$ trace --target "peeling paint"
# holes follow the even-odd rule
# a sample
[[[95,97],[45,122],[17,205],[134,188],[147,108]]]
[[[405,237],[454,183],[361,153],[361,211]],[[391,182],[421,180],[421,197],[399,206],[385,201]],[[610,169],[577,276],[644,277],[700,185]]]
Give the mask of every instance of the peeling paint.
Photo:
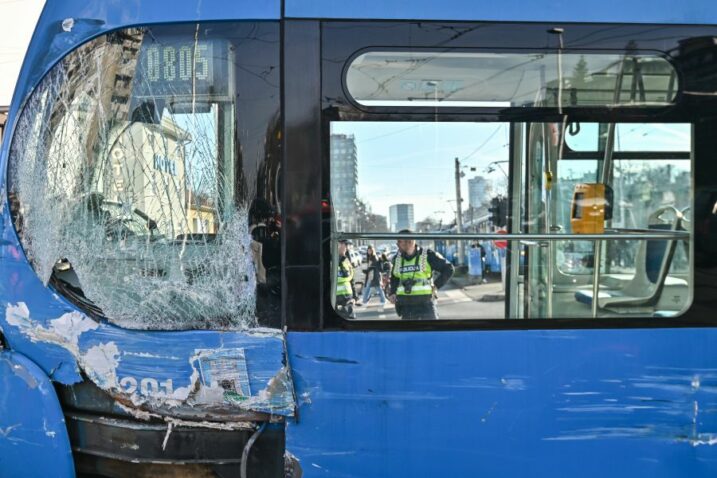
[[[93,381],[99,386],[104,389],[111,388],[118,389],[117,375],[116,371],[119,364],[119,350],[117,346],[113,341],[108,343],[98,345],[90,348],[81,358],[83,368]]]
[[[0,428],[0,433],[3,437],[7,438],[12,431],[17,428],[21,426],[21,424],[14,424],[16,425],[12,425],[5,428]]]
[[[246,395],[234,398],[228,397],[225,389],[217,384],[212,385],[202,383],[199,362],[208,355],[221,355],[232,350],[244,350],[239,348],[196,349],[188,358],[189,376],[180,382],[181,386],[175,387],[173,378],[161,379],[119,376],[123,357],[149,360],[153,360],[152,365],[148,370],[156,374],[157,359],[166,360],[182,360],[177,354],[165,355],[143,351],[123,351],[116,341],[111,341],[82,345],[86,333],[99,331],[100,324],[78,312],[70,312],[48,321],[47,327],[32,319],[30,310],[25,302],[7,305],[5,314],[7,323],[15,327],[32,341],[56,344],[72,353],[89,378],[101,388],[115,395],[126,397],[133,406],[167,410],[179,407],[226,406],[243,410],[283,414],[292,413],[294,400],[292,383],[288,369],[284,366],[273,376],[267,379],[265,387],[255,394],[248,387],[248,373],[242,379],[246,384]],[[260,329],[257,334],[246,334],[254,338],[275,338],[284,341],[274,329]]]
[[[162,443],[162,450],[164,451],[168,442],[171,433],[173,428],[173,424],[174,423],[170,422],[167,425],[167,431],[165,435],[164,439]]]
[[[11,368],[12,368],[14,374],[25,382],[30,389],[33,389],[37,388],[38,384],[37,380],[23,367],[17,364],[12,364]]]
[[[56,434],[56,432],[54,431],[48,430],[48,426],[47,421],[44,417],[43,420],[43,429],[45,433],[45,435],[51,438],[55,438]]]
[[[29,309],[25,302],[19,302],[15,305],[9,303],[6,308],[5,317],[8,324],[18,327],[20,331],[34,342],[42,341],[59,345],[67,349],[75,355],[79,355],[78,341],[82,333],[99,328],[99,324],[91,319],[78,312],[67,313],[56,319],[50,321],[50,328],[46,328],[31,319]]]
[[[256,429],[256,424],[252,422],[239,422],[241,421],[228,422],[193,421],[164,416],[126,406],[118,403],[119,408],[134,417],[141,420],[146,421],[153,419],[159,419],[172,424],[173,428],[178,426],[196,428],[205,428],[228,431],[243,430],[252,430]]]

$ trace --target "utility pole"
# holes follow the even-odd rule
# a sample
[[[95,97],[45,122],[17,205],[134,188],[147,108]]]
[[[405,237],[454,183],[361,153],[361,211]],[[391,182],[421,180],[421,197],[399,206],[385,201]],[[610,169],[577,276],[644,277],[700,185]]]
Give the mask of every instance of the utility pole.
[[[456,230],[457,234],[462,234],[462,203],[460,183],[461,178],[460,161],[457,156],[455,159],[455,172],[456,194],[456,208],[457,212],[456,223]],[[458,265],[463,265],[464,261],[465,245],[463,240],[458,240]]]

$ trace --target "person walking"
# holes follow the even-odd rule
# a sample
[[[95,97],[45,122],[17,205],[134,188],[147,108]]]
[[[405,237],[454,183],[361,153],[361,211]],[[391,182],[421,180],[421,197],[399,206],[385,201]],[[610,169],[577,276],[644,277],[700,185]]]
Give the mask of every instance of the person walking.
[[[382,287],[382,277],[383,273],[382,268],[383,265],[380,258],[377,255],[373,247],[369,245],[367,248],[367,263],[366,276],[364,281],[363,296],[363,304],[367,305],[371,298],[372,292],[376,292],[378,294],[382,308],[385,306],[386,299],[384,291]]]

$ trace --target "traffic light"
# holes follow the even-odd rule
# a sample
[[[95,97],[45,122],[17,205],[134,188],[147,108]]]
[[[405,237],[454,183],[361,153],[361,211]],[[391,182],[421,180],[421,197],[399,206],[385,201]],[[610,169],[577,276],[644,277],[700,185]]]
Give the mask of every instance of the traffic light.
[[[499,222],[497,226],[502,228],[507,226],[508,208],[507,198],[501,196],[498,203],[499,209],[498,214]]]
[[[504,228],[507,224],[507,209],[508,205],[507,202],[507,198],[502,196],[498,196],[491,199],[491,206],[487,209],[490,213],[490,217],[489,219],[494,226]]]
[[[489,220],[493,225],[497,226],[499,219],[499,197],[493,197],[490,202],[490,206],[488,210],[490,214]]]

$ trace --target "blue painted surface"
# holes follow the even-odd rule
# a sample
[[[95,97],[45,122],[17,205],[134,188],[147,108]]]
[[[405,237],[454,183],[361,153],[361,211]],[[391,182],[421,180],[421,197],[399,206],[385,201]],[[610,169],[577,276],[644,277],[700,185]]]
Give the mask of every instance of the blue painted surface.
[[[670,330],[491,331],[419,333],[289,333],[288,347],[299,403],[300,422],[288,424],[286,448],[300,460],[306,477],[482,476],[689,477],[717,477],[717,372],[716,329]]]
[[[306,476],[654,476],[716,476],[717,467],[717,353],[714,348],[717,330],[520,331],[417,333],[289,333],[289,355],[300,404],[300,420],[288,426],[287,449],[300,459]],[[32,330],[49,329],[51,321],[74,309],[43,286],[27,263],[10,224],[5,198],[6,140],[0,160],[1,233],[0,240],[0,325],[12,349],[20,350],[39,365],[6,352],[0,353],[0,429],[0,461],[17,458],[2,447],[10,447],[6,399],[19,400],[6,394],[28,377],[8,373],[12,362],[19,363],[48,393],[28,394],[21,413],[34,423],[20,439],[39,437],[37,419],[60,416],[43,373],[64,384],[80,381],[78,359],[93,346],[115,342],[121,353],[116,376],[175,380],[174,388],[189,384],[190,359],[195,347],[247,347],[249,363],[261,364],[260,370],[249,368],[253,391],[261,389],[282,364],[280,339],[201,331],[168,333],[125,331],[104,323],[80,335],[75,352],[65,345],[33,341],[32,336],[7,321],[7,306],[27,302]],[[464,2],[339,2],[286,0],[286,15],[299,17],[443,19],[450,20],[613,21],[624,22],[717,23],[717,9],[705,1],[682,2],[678,8],[664,0],[645,6],[643,2],[609,0],[589,9],[582,4],[562,2],[508,4]],[[49,68],[74,45],[114,28],[131,24],[235,18],[267,19],[279,17],[279,2],[222,2],[218,0],[174,2],[169,10],[164,2],[49,1],[30,49],[11,110],[11,123],[23,98]],[[59,463],[68,463],[66,436],[57,449]],[[77,18],[72,32],[63,32],[59,23],[68,16]],[[56,461],[47,476],[62,476]],[[8,469],[20,469],[21,461],[11,462]],[[45,455],[57,442],[45,444]],[[30,444],[19,453],[33,453]]]
[[[368,0],[360,2],[338,2],[334,0],[285,0],[285,17],[302,18],[386,19],[431,20],[512,21],[547,22],[589,22],[703,24],[717,23],[717,9],[710,0],[686,0],[678,4],[670,0],[656,0],[648,3],[638,0],[605,0],[598,2],[580,2],[565,0],[494,2],[482,0],[457,0],[438,2],[434,0]]]
[[[69,440],[62,411],[53,386],[44,371],[27,358],[17,353],[0,350],[0,477],[46,477],[69,478],[75,476]]]

